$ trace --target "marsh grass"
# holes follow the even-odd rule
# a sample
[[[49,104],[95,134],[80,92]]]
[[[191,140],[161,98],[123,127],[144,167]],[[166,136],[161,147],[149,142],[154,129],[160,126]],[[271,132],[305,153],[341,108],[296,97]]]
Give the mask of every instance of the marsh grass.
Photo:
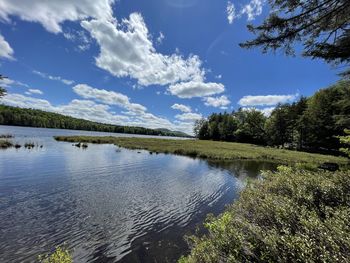
[[[282,164],[291,164],[308,165],[316,167],[321,164],[327,162],[337,163],[341,165],[347,165],[347,158],[326,155],[307,153],[303,152],[265,147],[249,144],[225,142],[197,140],[178,140],[151,138],[139,138],[111,137],[113,136],[103,137],[75,136],[56,136],[56,140],[76,143],[79,142],[105,144],[114,144],[128,149],[141,150],[147,150],[153,153],[168,153],[217,160],[227,160],[246,159],[272,161]]]
[[[31,149],[35,147],[35,144],[32,142],[26,142],[24,145],[25,148],[27,149]]]
[[[7,139],[14,138],[14,135],[10,134],[0,134],[0,139]]]
[[[14,146],[13,143],[7,140],[4,140],[0,139],[0,149],[5,149],[10,148]]]

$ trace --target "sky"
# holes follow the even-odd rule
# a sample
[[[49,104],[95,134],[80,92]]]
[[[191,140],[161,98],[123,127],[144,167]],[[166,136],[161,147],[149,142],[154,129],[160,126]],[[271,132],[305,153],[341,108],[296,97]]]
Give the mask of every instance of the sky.
[[[139,126],[151,128],[166,128],[192,134],[194,122],[213,113],[236,110],[241,107],[248,109],[255,108],[268,115],[278,103],[293,102],[301,96],[310,96],[319,89],[327,87],[338,80],[338,70],[319,60],[313,60],[299,56],[287,57],[280,51],[264,54],[258,49],[241,49],[238,44],[254,37],[246,28],[248,23],[259,25],[270,12],[267,0],[240,0],[232,1],[210,0],[66,0],[0,0],[0,73],[8,78],[0,84],[8,90],[8,94],[0,102],[8,105],[46,110],[89,120],[120,125]]]

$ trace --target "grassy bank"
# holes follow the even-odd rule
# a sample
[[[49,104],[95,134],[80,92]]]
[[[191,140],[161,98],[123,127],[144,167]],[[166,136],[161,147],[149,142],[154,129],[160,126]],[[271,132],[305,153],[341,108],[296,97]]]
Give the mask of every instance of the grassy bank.
[[[266,172],[263,181],[256,181],[249,185],[241,194],[239,200],[229,207],[223,214],[216,218],[209,218],[205,224],[208,231],[207,235],[187,237],[192,248],[190,255],[180,259],[180,263],[243,262],[350,262],[350,172],[310,172],[297,170],[287,167],[281,167],[277,173]]]
[[[133,138],[111,137],[67,136],[58,136],[54,138],[59,141],[91,143],[105,144],[109,143],[118,145],[118,146],[130,149],[143,149],[151,152],[168,153],[204,158],[222,160],[250,159],[257,160],[275,161],[282,164],[300,163],[316,165],[326,162],[334,162],[340,164],[346,164],[347,162],[346,158],[301,152],[279,149],[265,147],[248,144],[212,141],[196,140],[173,140],[153,138]]]

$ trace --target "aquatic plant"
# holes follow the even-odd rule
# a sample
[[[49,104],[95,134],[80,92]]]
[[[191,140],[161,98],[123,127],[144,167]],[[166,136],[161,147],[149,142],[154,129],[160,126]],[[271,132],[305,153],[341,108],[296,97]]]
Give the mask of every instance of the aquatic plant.
[[[35,146],[36,145],[32,142],[26,142],[24,145],[25,148],[30,149],[34,148]]]
[[[13,143],[7,140],[0,140],[0,147],[1,149],[5,149],[13,147]]]
[[[76,147],[85,149],[89,147],[88,146],[86,143],[82,143],[80,142],[74,145]]]
[[[71,263],[73,262],[72,258],[68,249],[57,247],[55,251],[50,255],[40,255],[39,258],[39,262],[42,263]]]
[[[14,135],[10,134],[0,134],[0,139],[7,139],[14,138]]]

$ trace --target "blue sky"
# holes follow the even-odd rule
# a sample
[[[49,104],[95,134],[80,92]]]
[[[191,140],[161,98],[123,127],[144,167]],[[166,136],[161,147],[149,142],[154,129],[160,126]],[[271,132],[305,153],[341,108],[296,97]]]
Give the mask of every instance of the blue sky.
[[[281,52],[263,54],[257,49],[249,50],[241,49],[237,44],[254,37],[246,28],[247,23],[259,24],[270,11],[265,0],[222,1],[216,0],[149,0],[145,1],[127,0],[94,0],[53,0],[49,1],[35,0],[0,0],[0,72],[10,78],[1,84],[8,89],[8,95],[2,99],[2,103],[16,106],[43,109],[90,120],[121,125],[133,125],[154,128],[159,127],[191,132],[195,120],[215,112],[236,110],[240,107],[261,109],[267,115],[278,102],[291,102],[301,95],[310,96],[317,90],[338,81],[337,71],[322,61],[297,57],[287,57]]]

